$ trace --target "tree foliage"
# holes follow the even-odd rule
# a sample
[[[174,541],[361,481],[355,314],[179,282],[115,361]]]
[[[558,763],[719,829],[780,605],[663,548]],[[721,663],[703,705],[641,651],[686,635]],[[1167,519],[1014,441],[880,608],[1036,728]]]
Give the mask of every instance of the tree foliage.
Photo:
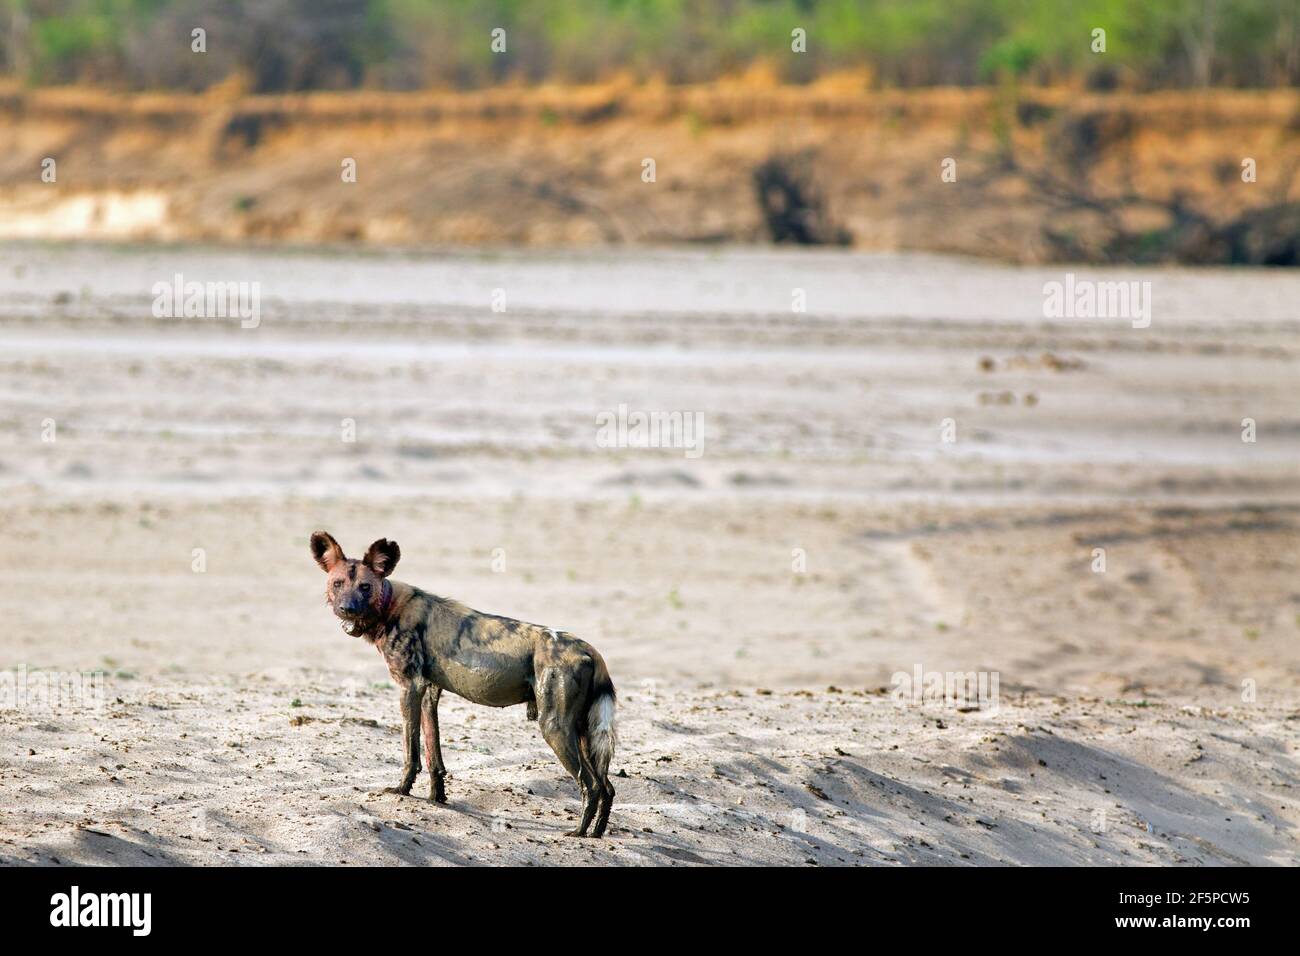
[[[1300,84],[1300,0],[700,0],[0,0],[0,71],[40,84],[91,82],[127,88],[203,88],[240,70],[255,89],[474,87],[509,81],[585,82],[620,75],[680,82],[707,81],[762,63],[785,81],[800,83],[839,70],[866,70],[878,86],[973,85],[1008,75],[1039,83],[1101,78],[1141,88],[1219,85],[1267,87]],[[191,30],[206,29],[209,50],[201,56],[190,51]],[[496,27],[506,30],[506,53],[493,53],[489,36]],[[791,52],[791,30],[806,30],[807,53]],[[1106,53],[1092,51],[1092,30],[1106,30]]]

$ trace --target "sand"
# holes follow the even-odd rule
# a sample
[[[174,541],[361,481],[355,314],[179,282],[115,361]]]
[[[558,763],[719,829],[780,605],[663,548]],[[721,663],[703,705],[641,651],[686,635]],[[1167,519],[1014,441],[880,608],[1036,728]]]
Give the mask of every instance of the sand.
[[[1295,864],[1300,731],[1300,422],[1294,416],[1300,333],[1287,313],[1295,279],[1267,273],[1149,272],[1162,303],[1149,330],[1103,321],[1041,319],[1042,274],[945,260],[739,252],[342,258],[327,254],[7,245],[0,249],[0,581],[0,668],[11,677],[102,671],[102,695],[53,709],[34,699],[0,710],[0,861],[15,863],[1018,864]],[[603,651],[619,689],[618,802],[606,841],[567,840],[578,797],[521,707],[495,711],[445,696],[442,715],[451,804],[383,794],[401,768],[397,698],[378,655],[331,620],[306,540],[326,528],[352,553],[384,535],[403,546],[396,577],[487,610],[575,631]],[[176,273],[263,281],[262,324],[152,318],[148,288]],[[595,417],[620,405],[703,415],[703,451],[601,447]],[[916,670],[996,676],[998,694],[974,709],[894,693]],[[826,292],[806,315],[788,311],[793,283]],[[488,306],[498,285],[511,295],[506,313]],[[1241,441],[1244,417],[1257,422],[1257,442]]]

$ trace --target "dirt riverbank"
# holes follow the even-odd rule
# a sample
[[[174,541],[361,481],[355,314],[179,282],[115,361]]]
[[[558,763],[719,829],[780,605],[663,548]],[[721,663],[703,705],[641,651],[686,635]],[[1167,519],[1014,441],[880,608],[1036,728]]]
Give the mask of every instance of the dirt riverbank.
[[[1289,92],[1086,93],[1072,90],[968,90],[868,91],[850,83],[827,81],[812,87],[713,86],[500,90],[455,94],[322,94],[296,97],[113,95],[83,90],[0,90],[0,238],[81,238],[431,246],[576,246],[677,243],[769,243],[783,229],[782,210],[813,226],[809,238],[867,249],[957,252],[1024,261],[1145,257],[1222,262],[1235,255],[1282,260],[1291,253],[1289,211],[1217,235],[1215,229],[1300,198],[1300,94]],[[56,183],[41,180],[44,160],[55,159]],[[1256,182],[1242,182],[1243,161],[1253,160]],[[355,161],[355,182],[344,181],[348,160]],[[765,201],[755,183],[764,169]]]

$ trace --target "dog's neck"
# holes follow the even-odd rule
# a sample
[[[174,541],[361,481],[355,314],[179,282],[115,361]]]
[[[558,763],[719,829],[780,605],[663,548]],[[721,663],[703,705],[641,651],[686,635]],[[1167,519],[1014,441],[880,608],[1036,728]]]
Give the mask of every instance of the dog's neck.
[[[382,583],[382,594],[379,608],[374,614],[354,623],[345,623],[344,628],[345,632],[354,637],[362,637],[373,643],[382,635],[387,622],[387,618],[393,602],[393,588],[386,578]]]

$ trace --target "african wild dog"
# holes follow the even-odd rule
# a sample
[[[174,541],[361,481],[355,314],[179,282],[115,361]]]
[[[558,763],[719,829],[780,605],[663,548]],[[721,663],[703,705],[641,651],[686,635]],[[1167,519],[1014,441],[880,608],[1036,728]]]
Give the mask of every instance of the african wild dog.
[[[580,825],[568,835],[585,836],[594,817],[593,837],[604,834],[615,793],[607,774],[615,743],[615,691],[602,656],[590,645],[564,632],[478,611],[389,578],[401,555],[397,544],[386,539],[375,540],[362,560],[347,559],[337,542],[324,531],[311,536],[312,556],[327,574],[326,599],[350,636],[364,638],[379,649],[399,690],[404,723],[405,761],[402,782],[389,791],[408,795],[420,768],[420,727],[422,723],[431,782],[430,801],[446,802],[437,708],[443,689],[476,703],[500,707],[527,703],[529,719],[539,719],[542,735],[580,787],[584,803]]]

